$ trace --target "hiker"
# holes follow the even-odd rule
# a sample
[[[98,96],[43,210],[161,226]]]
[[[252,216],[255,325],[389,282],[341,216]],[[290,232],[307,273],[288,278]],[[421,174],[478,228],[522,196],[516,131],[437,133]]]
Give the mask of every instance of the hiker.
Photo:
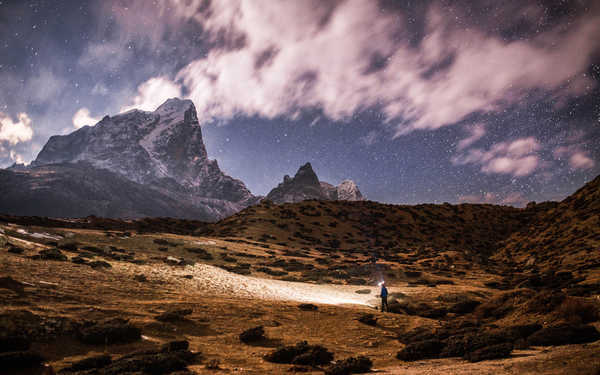
[[[388,292],[384,281],[380,283],[381,287],[380,298],[381,296],[381,312],[388,311],[389,313],[388,301],[387,303]]]

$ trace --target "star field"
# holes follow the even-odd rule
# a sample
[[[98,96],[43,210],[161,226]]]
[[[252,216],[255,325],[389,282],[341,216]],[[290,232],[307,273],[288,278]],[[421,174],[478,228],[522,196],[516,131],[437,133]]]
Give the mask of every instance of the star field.
[[[352,178],[368,199],[391,203],[480,202],[521,206],[529,201],[560,200],[600,173],[600,7],[596,1],[499,2],[495,1],[302,1],[263,2],[241,1],[13,1],[1,0],[0,11],[0,167],[32,161],[50,136],[68,133],[84,125],[93,125],[106,114],[113,115],[131,108],[153,110],[170,96],[192,98],[197,108],[208,153],[226,173],[245,182],[254,194],[265,194],[305,162],[311,162],[320,179],[334,184]]]

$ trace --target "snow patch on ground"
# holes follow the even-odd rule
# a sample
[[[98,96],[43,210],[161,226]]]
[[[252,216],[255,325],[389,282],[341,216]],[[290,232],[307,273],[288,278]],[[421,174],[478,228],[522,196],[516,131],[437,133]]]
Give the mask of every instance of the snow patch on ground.
[[[298,282],[292,282],[239,275],[214,266],[203,264],[198,264],[182,268],[175,268],[161,265],[143,266],[136,268],[150,278],[167,279],[172,282],[179,283],[183,287],[195,290],[202,294],[229,297],[299,302],[338,305],[348,304],[370,306],[375,306],[373,295],[378,293],[377,287],[371,287],[347,285],[314,284]],[[356,289],[372,289],[369,295],[355,293]],[[192,275],[194,279],[183,279],[183,275]]]

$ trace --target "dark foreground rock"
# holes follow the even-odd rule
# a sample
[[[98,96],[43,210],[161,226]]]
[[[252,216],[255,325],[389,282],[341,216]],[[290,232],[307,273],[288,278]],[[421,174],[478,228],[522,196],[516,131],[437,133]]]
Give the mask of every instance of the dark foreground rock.
[[[115,318],[98,322],[86,322],[79,330],[78,337],[81,342],[88,344],[97,344],[95,345],[122,343],[132,342],[141,339],[141,330],[128,322],[130,321],[119,318]]]
[[[464,358],[471,362],[476,362],[495,359],[505,358],[509,357],[513,349],[513,345],[510,343],[504,343],[500,344],[487,346],[466,354]]]
[[[193,353],[186,349],[170,350],[179,347],[189,346],[189,342],[185,341],[186,345],[181,345],[181,343],[174,345],[169,345],[158,350],[143,351],[131,353],[113,361],[107,356],[102,356],[87,358],[61,371],[67,374],[77,373],[78,374],[97,374],[108,375],[131,374],[139,374],[158,375],[175,373],[179,371],[183,373],[187,373],[187,366],[196,363],[200,353]]]
[[[30,351],[14,351],[10,352],[0,353],[0,369],[21,369],[32,368],[40,366],[45,360],[42,356],[37,353]]]
[[[69,372],[84,371],[92,369],[98,369],[103,368],[107,366],[112,363],[112,358],[108,355],[104,354],[96,356],[89,357],[73,363],[72,365],[61,370],[60,372]]]
[[[0,335],[0,353],[12,351],[24,351],[30,349],[31,342],[26,337],[16,334],[11,334],[3,331]]]
[[[38,255],[34,258],[44,260],[63,261],[67,261],[67,256],[63,254],[59,249],[54,248],[52,249],[45,249],[40,251]]]
[[[528,337],[527,341],[529,345],[536,346],[548,346],[572,344],[588,343],[600,340],[600,333],[594,326],[588,325],[574,325],[564,324],[560,325],[547,327],[540,330]]]
[[[370,371],[372,367],[373,363],[369,358],[362,356],[355,357],[351,357],[338,362],[329,368],[325,373],[327,375],[348,375],[358,373],[365,373]]]
[[[376,326],[377,322],[377,318],[372,314],[364,314],[357,319],[358,321],[367,325],[374,326]]]
[[[264,356],[267,361],[275,363],[284,363],[316,366],[328,364],[333,360],[333,354],[323,347],[319,345],[309,345],[305,340],[292,346],[284,346]]]
[[[298,305],[299,309],[306,311],[315,311],[319,308],[316,305],[308,303],[304,303],[302,304]]]

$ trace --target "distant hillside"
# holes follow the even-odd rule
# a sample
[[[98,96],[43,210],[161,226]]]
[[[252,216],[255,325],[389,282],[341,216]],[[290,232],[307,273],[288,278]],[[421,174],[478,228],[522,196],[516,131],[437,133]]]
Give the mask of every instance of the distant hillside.
[[[325,249],[352,249],[369,250],[373,254],[377,253],[390,255],[402,253],[421,252],[435,254],[447,251],[458,251],[469,257],[486,259],[498,249],[498,244],[523,226],[535,215],[535,211],[503,206],[497,206],[484,204],[438,205],[433,204],[412,206],[383,204],[369,201],[311,201],[278,205],[267,202],[246,209],[213,225],[211,229],[201,229],[203,235],[239,237],[297,247],[313,247]]]
[[[600,267],[600,175],[576,192],[558,204],[554,205],[547,210],[542,210],[536,218],[520,231],[514,233],[501,244],[501,248],[495,259],[512,263],[522,268],[561,269],[583,270]]]

